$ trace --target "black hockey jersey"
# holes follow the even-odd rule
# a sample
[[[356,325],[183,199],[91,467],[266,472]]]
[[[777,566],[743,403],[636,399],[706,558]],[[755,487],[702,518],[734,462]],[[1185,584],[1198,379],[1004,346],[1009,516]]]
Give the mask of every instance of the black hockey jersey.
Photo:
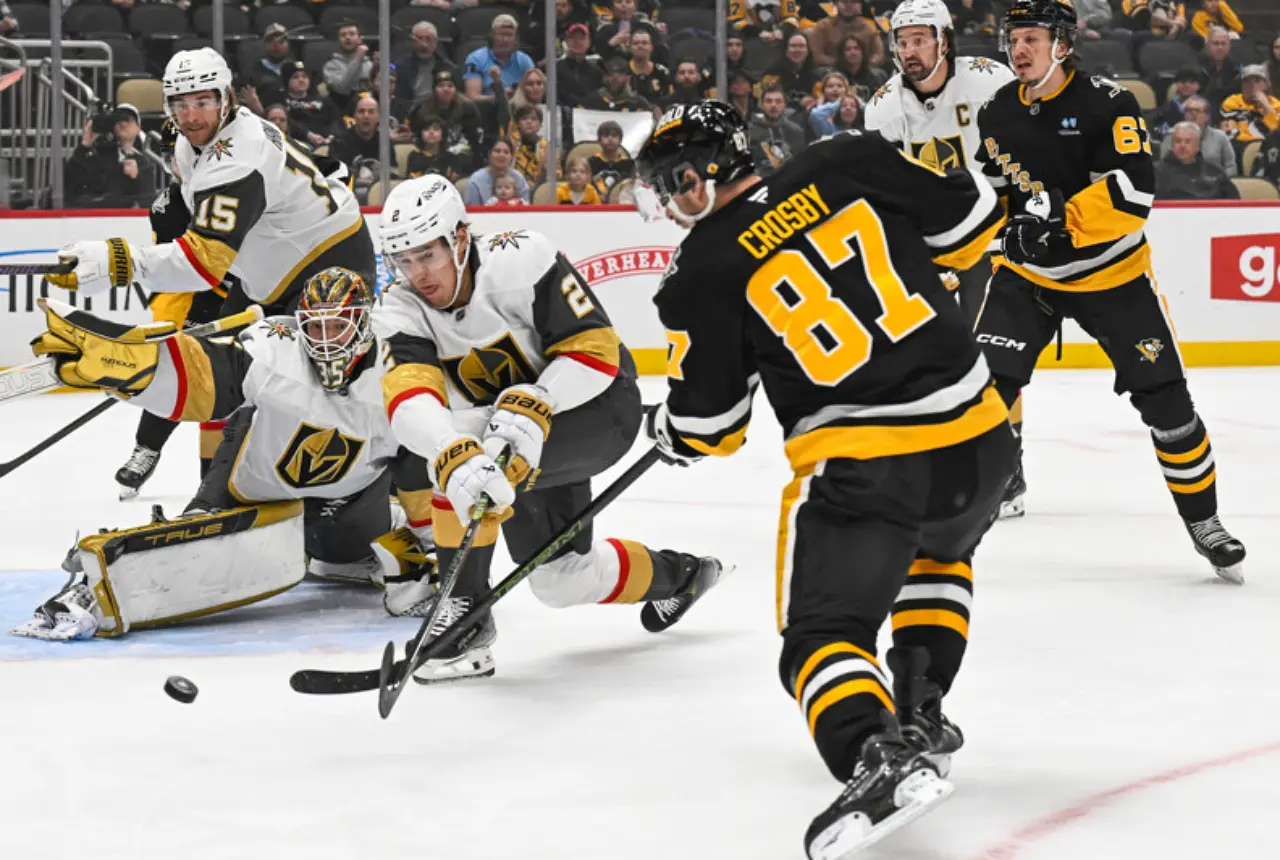
[[[1071,238],[1070,246],[1054,247],[1047,257],[1033,265],[1015,265],[997,255],[995,265],[1009,267],[1028,280],[1046,288],[1070,291],[1097,291],[1119,286],[1143,275],[1150,269],[1150,250],[1143,231],[1154,199],[1154,166],[1146,123],[1135,97],[1112,80],[1072,70],[1060,90],[1032,103],[1026,99],[1024,85],[1014,82],[1003,87],[979,113],[979,130],[983,140],[977,155],[986,175],[1007,199],[1009,213],[1022,213],[1033,194],[1059,190],[1066,202],[1066,229]]]
[[[817,143],[692,228],[674,256],[655,301],[668,334],[669,422],[681,442],[700,454],[731,455],[744,441],[755,385],[762,384],[787,437],[786,452],[795,470],[832,457],[875,458],[946,447],[975,437],[1006,420],[1007,413],[991,382],[989,371],[958,306],[939,279],[936,266],[966,269],[976,262],[1005,220],[996,195],[982,178],[967,171],[942,172],[924,165],[876,135],[842,133]]]

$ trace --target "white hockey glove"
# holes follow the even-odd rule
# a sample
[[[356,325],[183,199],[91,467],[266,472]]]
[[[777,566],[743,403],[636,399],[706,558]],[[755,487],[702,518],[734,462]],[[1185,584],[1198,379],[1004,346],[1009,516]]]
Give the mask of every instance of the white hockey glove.
[[[75,269],[67,274],[50,274],[45,276],[50,283],[56,286],[90,296],[104,292],[113,287],[128,286],[134,281],[134,255],[127,241],[121,238],[114,238],[103,241],[76,242],[59,249],[60,262],[75,262]]]
[[[704,456],[694,451],[678,439],[670,423],[667,406],[663,403],[645,410],[645,433],[656,445],[663,460],[669,464],[683,466],[689,466]]]
[[[549,435],[554,403],[548,391],[538,385],[522,384],[506,389],[501,395],[484,431],[483,446],[486,455],[495,462],[505,446],[511,445],[511,455],[505,470],[508,479],[513,487],[529,486],[536,476],[544,443]]]
[[[514,503],[515,492],[508,480],[494,460],[485,453],[478,439],[473,436],[463,436],[448,445],[437,458],[432,469],[433,484],[443,491],[459,521],[466,523],[481,495],[486,495],[491,501],[489,513],[500,513]]]

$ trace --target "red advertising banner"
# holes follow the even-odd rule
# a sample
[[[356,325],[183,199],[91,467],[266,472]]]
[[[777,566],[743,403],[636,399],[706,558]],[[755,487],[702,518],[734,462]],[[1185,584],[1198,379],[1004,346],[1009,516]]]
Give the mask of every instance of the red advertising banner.
[[[1280,234],[1258,234],[1256,235],[1220,237],[1211,239],[1211,298],[1220,300],[1280,302]]]

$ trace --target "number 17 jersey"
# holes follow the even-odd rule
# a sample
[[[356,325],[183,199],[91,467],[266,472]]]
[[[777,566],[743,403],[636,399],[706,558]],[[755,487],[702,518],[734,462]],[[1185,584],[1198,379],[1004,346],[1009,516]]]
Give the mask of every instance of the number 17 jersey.
[[[1008,418],[991,382],[990,373],[958,306],[939,280],[937,266],[964,269],[974,265],[1003,222],[1003,210],[988,183],[969,171],[942,172],[924,165],[877,136],[854,133],[822,140],[694,226],[675,254],[655,301],[667,334],[670,425],[681,442],[702,454],[729,455],[743,443],[755,388],[760,383],[786,434],[786,452],[795,470],[835,457],[867,459],[947,447],[980,435]]]

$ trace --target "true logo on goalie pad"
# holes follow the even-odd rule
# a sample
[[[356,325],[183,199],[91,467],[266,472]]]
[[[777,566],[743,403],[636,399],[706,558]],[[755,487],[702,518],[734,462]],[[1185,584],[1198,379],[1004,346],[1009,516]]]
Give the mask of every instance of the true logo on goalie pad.
[[[300,489],[336,483],[343,479],[357,460],[365,444],[365,440],[347,436],[332,428],[322,428],[302,423],[276,465],[276,473],[287,485]]]

